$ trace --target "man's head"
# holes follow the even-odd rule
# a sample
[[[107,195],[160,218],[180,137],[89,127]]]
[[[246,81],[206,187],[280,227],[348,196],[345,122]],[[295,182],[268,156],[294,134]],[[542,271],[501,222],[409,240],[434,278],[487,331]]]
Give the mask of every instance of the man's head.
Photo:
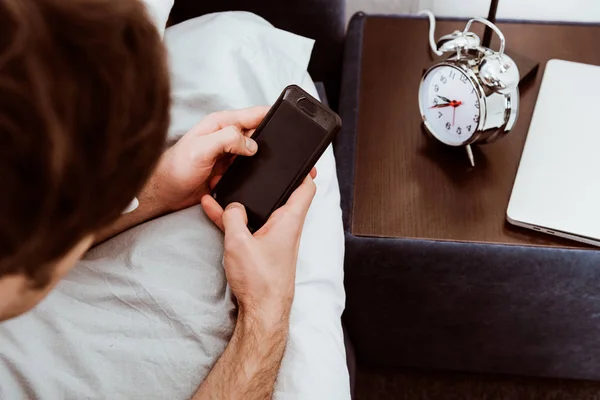
[[[1,0],[0,5],[0,191],[0,320],[25,311],[37,303],[58,280],[67,272],[90,245],[94,232],[116,219],[144,184],[160,155],[168,127],[170,91],[164,50],[158,33],[139,0]]]

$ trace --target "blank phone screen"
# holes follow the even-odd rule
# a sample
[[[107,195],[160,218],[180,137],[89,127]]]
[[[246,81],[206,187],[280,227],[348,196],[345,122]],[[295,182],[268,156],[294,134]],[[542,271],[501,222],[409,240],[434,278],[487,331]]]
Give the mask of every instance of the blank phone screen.
[[[258,144],[258,152],[252,157],[239,157],[225,175],[217,188],[217,199],[223,207],[232,202],[240,202],[245,206],[248,214],[249,226],[256,227],[263,224],[292,183],[296,182],[302,171],[328,134],[327,130],[320,126],[308,116],[287,101],[282,101],[259,134],[254,137]]]

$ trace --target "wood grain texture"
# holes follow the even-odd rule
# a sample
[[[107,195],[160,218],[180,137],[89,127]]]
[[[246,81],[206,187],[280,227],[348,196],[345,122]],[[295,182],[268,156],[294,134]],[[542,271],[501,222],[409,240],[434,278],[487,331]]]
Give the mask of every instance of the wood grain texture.
[[[434,63],[428,44],[428,24],[427,20],[374,16],[365,20],[358,129],[355,187],[352,233],[358,236],[393,237],[476,242],[575,247],[586,246],[508,225],[505,220],[505,214],[527,132],[547,60],[555,58],[600,65],[600,26],[512,23],[499,24],[507,39],[508,53],[527,57],[540,63],[540,71],[521,86],[521,107],[518,122],[510,134],[496,143],[474,147],[477,166],[471,169],[464,149],[446,147],[424,134],[418,107],[418,87],[423,71]],[[464,21],[439,21],[436,36],[464,28]],[[491,46],[498,48],[496,37]]]

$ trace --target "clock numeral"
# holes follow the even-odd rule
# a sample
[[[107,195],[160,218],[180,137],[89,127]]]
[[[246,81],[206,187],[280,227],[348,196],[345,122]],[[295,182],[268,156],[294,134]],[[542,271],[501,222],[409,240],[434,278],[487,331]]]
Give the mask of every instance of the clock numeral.
[[[468,78],[464,75],[461,74],[460,79],[461,82],[466,83],[468,82]]]
[[[471,132],[472,127],[473,126],[469,125],[466,127],[469,132]]]
[[[480,108],[480,104],[478,100],[476,100],[475,105],[475,106],[478,110]]]
[[[446,129],[449,130],[450,130],[451,126],[450,122],[447,122],[446,125]]]
[[[472,94],[476,93],[476,89],[474,88],[472,88],[471,94]]]
[[[434,106],[439,104],[439,102],[438,98],[434,98],[433,102],[434,104]]]
[[[450,78],[454,80],[456,76],[456,73],[454,71],[450,71],[449,75],[449,79]]]
[[[462,131],[461,127],[458,127],[456,133],[459,135],[461,135]]]
[[[440,81],[444,84],[448,83],[447,82],[447,78],[445,76],[441,76],[440,79]]]
[[[442,112],[438,112],[438,119],[442,118],[443,114]]]
[[[479,119],[479,115],[475,115],[473,119],[473,120],[475,123],[479,123],[480,117]]]
[[[439,92],[439,85],[436,84],[434,87],[434,91],[437,92]]]

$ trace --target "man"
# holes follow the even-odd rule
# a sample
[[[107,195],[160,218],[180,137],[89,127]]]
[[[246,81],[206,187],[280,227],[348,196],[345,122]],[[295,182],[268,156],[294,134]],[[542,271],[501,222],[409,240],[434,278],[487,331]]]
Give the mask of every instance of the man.
[[[169,122],[169,82],[164,51],[159,35],[138,0],[5,0],[0,3],[0,181],[4,190],[0,200],[0,319],[5,320],[25,312],[40,302],[90,247],[140,223],[201,202],[209,218],[225,232],[224,268],[239,307],[237,323],[229,345],[197,392],[194,398],[266,398],[271,394],[286,343],[291,305],[294,294],[295,265],[303,223],[316,189],[310,175],[284,206],[275,212],[264,228],[252,236],[246,227],[246,216],[243,206],[236,203],[223,210],[208,194],[235,155],[249,156],[257,152],[257,143],[248,137],[268,111],[263,107],[213,114],[204,119],[173,147],[161,153]],[[135,195],[141,204],[132,213],[120,215]]]

